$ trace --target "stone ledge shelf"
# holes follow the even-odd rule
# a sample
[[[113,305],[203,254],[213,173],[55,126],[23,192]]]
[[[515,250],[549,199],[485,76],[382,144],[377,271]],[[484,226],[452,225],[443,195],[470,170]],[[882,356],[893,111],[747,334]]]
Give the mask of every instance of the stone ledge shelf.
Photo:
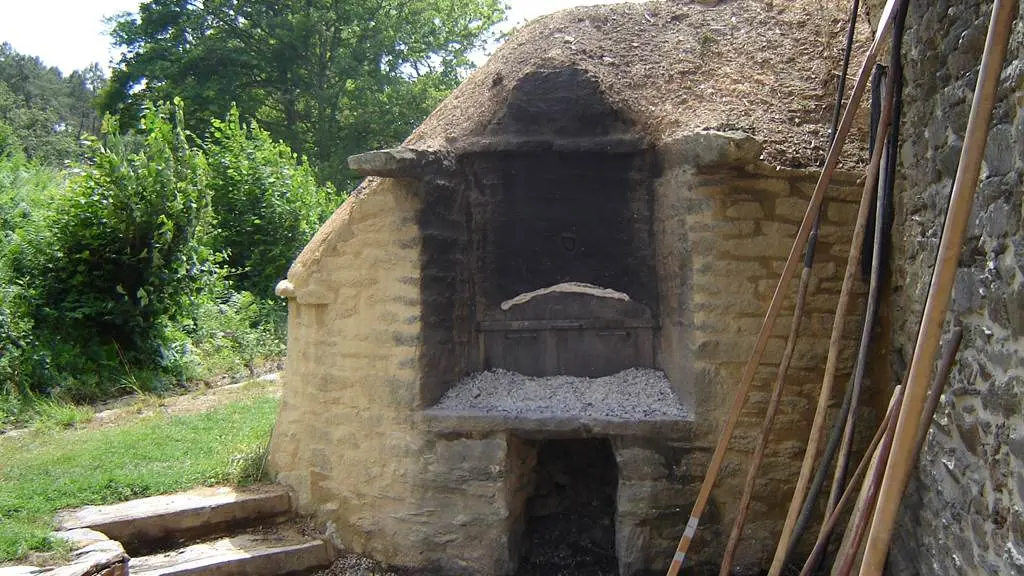
[[[566,376],[534,377],[499,369],[475,374],[464,379],[444,395],[438,404],[425,410],[422,414],[427,429],[435,433],[468,433],[511,432],[548,437],[633,436],[685,439],[694,435],[695,426],[692,411],[680,402],[663,371],[645,368],[631,368],[616,374],[594,378]]]
[[[348,167],[362,176],[374,176],[387,178],[419,180],[434,175],[447,173],[453,170],[446,155],[440,152],[402,147],[396,148],[366,152],[348,157],[347,161]]]
[[[592,417],[507,415],[468,411],[455,411],[436,408],[423,410],[422,417],[427,430],[438,435],[453,434],[475,434],[501,432],[509,432],[526,437],[567,438],[606,436],[622,436],[655,437],[668,440],[685,440],[694,436],[697,424],[690,418],[639,420]]]

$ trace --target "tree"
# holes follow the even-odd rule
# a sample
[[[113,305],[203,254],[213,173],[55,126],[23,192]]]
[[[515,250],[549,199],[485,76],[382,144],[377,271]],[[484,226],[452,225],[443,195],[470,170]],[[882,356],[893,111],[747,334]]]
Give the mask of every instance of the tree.
[[[345,190],[355,176],[346,169],[344,159],[352,153],[394,144],[403,138],[454,88],[471,65],[467,54],[487,41],[493,26],[505,16],[501,0],[150,0],[141,4],[137,15],[124,14],[114,19],[113,41],[125,51],[101,100],[102,110],[134,116],[145,102],[180,95],[192,111],[192,129],[204,127],[236,103],[243,120],[255,119],[277,139],[285,141],[297,153],[310,159],[321,178]]]
[[[198,239],[209,231],[210,215],[206,162],[201,151],[188,143],[180,102],[147,108],[142,120],[141,139],[120,137],[112,120],[105,143],[93,142],[89,160],[70,181],[41,225],[48,237],[29,243],[39,254],[29,254],[15,272],[20,277],[31,278],[36,286],[35,325],[53,341],[47,344],[53,350],[71,350],[66,356],[76,356],[98,365],[110,357],[149,366],[158,355],[166,327],[187,314],[214,271],[210,253]]]
[[[18,53],[7,42],[0,45],[0,119],[20,142],[26,157],[51,166],[62,166],[66,161],[79,159],[84,150],[80,143],[84,135],[99,135],[100,120],[92,104],[104,82],[103,71],[95,64],[82,71],[75,71],[66,77],[58,68],[47,67],[39,58]]]
[[[334,192],[319,185],[309,164],[301,160],[283,143],[274,140],[254,122],[243,126],[237,108],[233,107],[226,120],[215,120],[205,145],[210,175],[209,184],[213,211],[217,221],[215,231],[211,237],[211,249],[228,254],[226,264],[233,270],[232,281],[238,288],[272,300],[275,283],[285,276],[292,261],[323,221],[337,205],[329,200]]]

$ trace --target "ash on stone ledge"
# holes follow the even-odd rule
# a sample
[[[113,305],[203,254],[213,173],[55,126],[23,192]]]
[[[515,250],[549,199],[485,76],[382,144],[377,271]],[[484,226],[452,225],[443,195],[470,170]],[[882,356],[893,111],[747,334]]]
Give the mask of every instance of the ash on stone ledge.
[[[475,374],[465,379],[446,393],[432,411],[450,413],[466,413],[509,417],[612,420],[627,421],[691,420],[691,413],[680,403],[663,371],[644,368],[631,368],[610,376],[594,378],[564,376],[532,377],[505,370],[497,369]]]

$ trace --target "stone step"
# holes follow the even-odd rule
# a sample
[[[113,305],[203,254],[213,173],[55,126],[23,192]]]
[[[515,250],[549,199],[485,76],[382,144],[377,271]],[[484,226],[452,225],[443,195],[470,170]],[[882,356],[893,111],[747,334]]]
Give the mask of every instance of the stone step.
[[[191,545],[178,549],[142,557],[132,558],[129,562],[129,573],[133,576],[276,576],[306,572],[329,565],[331,561],[331,551],[327,543],[321,540],[307,538],[292,529],[272,529],[247,532]]]
[[[61,530],[85,528],[96,530],[125,545],[130,550],[167,542],[181,541],[221,533],[229,529],[270,522],[291,512],[290,494],[285,488],[277,486],[257,486],[243,489],[225,487],[203,488],[175,494],[145,498],[107,506],[91,506],[58,513],[57,522]]]

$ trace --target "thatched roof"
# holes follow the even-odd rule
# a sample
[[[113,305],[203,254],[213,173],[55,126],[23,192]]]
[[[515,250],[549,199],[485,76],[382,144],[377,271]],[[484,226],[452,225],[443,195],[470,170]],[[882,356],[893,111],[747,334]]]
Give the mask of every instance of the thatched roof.
[[[739,130],[756,136],[764,145],[763,161],[786,167],[816,166],[822,161],[842,58],[846,21],[846,2],[825,0],[730,0],[715,6],[677,0],[668,1],[575,8],[533,20],[515,33],[481,68],[476,71],[405,141],[407,146],[429,150],[447,149],[463,138],[481,135],[492,121],[500,115],[516,81],[532,71],[576,66],[597,80],[608,101],[630,119],[651,142],[702,129]],[[864,160],[865,123],[860,122],[845,149],[843,165],[861,164]],[[870,36],[863,25],[858,34],[858,53],[865,49]],[[855,75],[861,58],[855,53],[850,72]]]

